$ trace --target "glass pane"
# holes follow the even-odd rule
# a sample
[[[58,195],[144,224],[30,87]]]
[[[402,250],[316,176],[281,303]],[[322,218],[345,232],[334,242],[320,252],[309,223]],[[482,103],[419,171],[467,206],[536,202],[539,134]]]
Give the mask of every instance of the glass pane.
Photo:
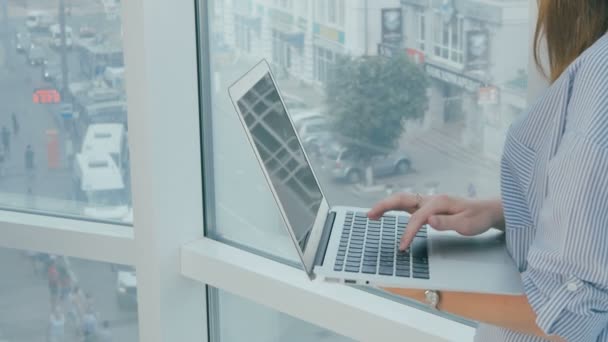
[[[215,305],[211,314],[212,320],[210,327],[214,327],[211,342],[240,342],[244,341],[259,342],[349,342],[353,340],[285,314],[281,313],[227,292],[215,289],[211,289],[212,301]],[[235,322],[238,322],[238,329],[235,329]]]
[[[127,134],[127,119],[122,39],[121,4],[119,0],[98,1],[86,0],[53,0],[49,1],[4,1],[0,12],[6,11],[0,20],[3,44],[0,48],[0,99],[3,104],[0,120],[0,207],[23,210],[31,210],[93,219],[128,223],[132,221]]]
[[[528,8],[528,1],[494,2],[481,8],[456,6],[457,2],[439,2],[401,1],[404,24],[400,34],[382,35],[382,25],[367,24],[368,35],[360,35],[359,29],[365,25],[363,16],[345,15],[344,30],[326,26],[316,15],[335,1],[312,1],[316,8],[307,12],[286,10],[268,1],[255,1],[255,14],[243,18],[238,9],[222,5],[222,0],[211,1],[211,29],[212,112],[213,158],[215,207],[211,211],[216,217],[210,232],[212,236],[288,260],[297,261],[295,249],[287,234],[279,211],[228,95],[227,88],[263,58],[270,63],[274,77],[322,188],[331,205],[348,205],[366,208],[395,191],[406,191],[430,194],[439,192],[468,197],[486,197],[499,195],[499,159],[506,130],[526,105],[528,50]],[[405,48],[392,53],[382,49],[364,49],[366,36],[369,46],[384,44],[388,40]],[[233,33],[236,28],[247,31],[251,51],[240,48]],[[293,166],[274,163],[273,167],[279,176],[286,176]],[[362,9],[355,2],[344,1],[345,13],[359,13]],[[420,50],[420,38],[424,31],[435,44],[425,44],[426,50]],[[280,62],[286,47],[291,53],[289,70]],[[354,158],[342,158],[336,149],[359,151]],[[510,19],[515,13],[520,13],[516,21]]]
[[[0,248],[0,272],[7,276],[0,278],[0,341],[42,341],[65,342],[98,341],[117,341],[134,342],[138,341],[138,326],[135,273],[132,268],[68,257],[12,249]]]

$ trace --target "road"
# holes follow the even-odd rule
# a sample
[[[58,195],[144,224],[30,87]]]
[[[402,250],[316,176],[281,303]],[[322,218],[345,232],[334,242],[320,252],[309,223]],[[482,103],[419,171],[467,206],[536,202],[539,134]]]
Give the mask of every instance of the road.
[[[0,46],[0,128],[5,125],[11,132],[9,153],[0,170],[0,206],[19,209],[33,209],[60,214],[78,215],[82,213],[82,204],[73,200],[72,168],[66,156],[66,141],[70,137],[58,115],[59,107],[54,104],[33,104],[32,95],[35,89],[43,88],[47,89],[56,87],[42,79],[41,66],[31,66],[26,61],[26,56],[16,52],[13,32],[24,30],[24,17],[29,9],[42,9],[52,12],[57,10],[48,1],[28,0],[28,9],[24,8],[21,1],[9,1],[9,49],[4,45]],[[34,342],[45,341],[46,327],[50,310],[49,294],[45,277],[34,274],[30,261],[23,252],[7,249],[0,249],[0,272],[6,276],[0,277],[0,341],[21,342]],[[122,310],[118,308],[116,297],[116,275],[107,264],[77,259],[66,259],[80,287],[95,298],[95,308],[102,320],[106,319],[111,322],[114,341],[138,341],[136,310]],[[67,24],[77,32],[79,27],[86,24],[103,30],[106,19],[102,8],[97,1],[76,1],[71,15],[67,19]],[[59,145],[59,164],[55,166],[49,164],[48,145],[51,131],[56,132]],[[81,79],[77,52],[73,49],[68,52],[68,66],[71,80]],[[25,147],[30,144],[35,154],[35,177],[27,177],[25,167]],[[18,132],[13,131],[11,113],[16,113],[19,124]],[[71,333],[65,342],[78,341]]]

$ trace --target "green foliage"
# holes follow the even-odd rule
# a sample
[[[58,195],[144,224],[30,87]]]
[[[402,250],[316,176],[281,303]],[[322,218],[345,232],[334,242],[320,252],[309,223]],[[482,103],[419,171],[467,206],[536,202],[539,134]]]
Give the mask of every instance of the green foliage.
[[[366,159],[380,151],[389,151],[395,149],[404,130],[404,121],[421,119],[428,107],[427,87],[429,82],[425,73],[419,66],[413,63],[405,55],[392,58],[377,56],[369,56],[353,58],[342,58],[338,60],[327,84],[327,102],[328,112],[335,127],[335,131],[346,144],[358,148],[362,157]]]

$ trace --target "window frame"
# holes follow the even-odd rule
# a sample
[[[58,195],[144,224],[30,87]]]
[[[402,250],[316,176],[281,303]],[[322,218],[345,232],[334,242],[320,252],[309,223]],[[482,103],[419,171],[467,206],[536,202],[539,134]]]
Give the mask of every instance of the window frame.
[[[199,127],[210,127],[211,77],[199,77],[200,73],[210,75],[208,61],[207,13],[212,11],[207,0],[179,2],[169,2],[162,0],[131,0],[121,3],[126,73],[130,150],[132,169],[135,228],[8,210],[0,211],[0,247],[47,252],[98,261],[133,265],[138,269],[139,335],[141,341],[151,342],[193,340],[209,341],[208,307],[212,307],[205,294],[207,284],[232,292],[276,310],[358,340],[368,340],[383,336],[395,339],[410,334],[426,341],[452,340],[459,337],[472,338],[473,328],[353,287],[331,285],[316,281],[309,281],[300,270],[205,237],[202,228],[213,228],[213,216],[204,216],[203,201],[214,204],[212,187],[204,189],[203,184],[213,184],[212,166],[209,161],[213,148],[211,136]],[[548,85],[529,57],[528,71],[529,83],[528,96],[531,101]],[[418,323],[423,319],[437,324],[432,331]],[[536,2],[530,1],[530,18],[536,18]],[[369,331],[369,321],[379,325],[378,331]],[[534,21],[531,20],[529,34],[533,37]],[[172,65],[172,68],[159,68],[158,65]],[[163,25],[158,25],[158,18],[163,18]],[[157,139],[159,134],[171,139]],[[169,167],[176,162],[182,167]],[[181,153],[165,153],[174,149]],[[172,183],[166,179],[180,179]],[[167,112],[180,114],[168,116]]]
[[[446,24],[443,20],[441,13],[435,9],[432,14],[433,19],[431,22],[432,27],[431,31],[432,47],[429,52],[432,58],[446,64],[451,65],[457,68],[464,68],[464,56],[465,52],[464,45],[465,38],[464,23],[465,18],[459,14],[455,14],[450,23]],[[454,43],[454,32],[458,38],[458,42]]]

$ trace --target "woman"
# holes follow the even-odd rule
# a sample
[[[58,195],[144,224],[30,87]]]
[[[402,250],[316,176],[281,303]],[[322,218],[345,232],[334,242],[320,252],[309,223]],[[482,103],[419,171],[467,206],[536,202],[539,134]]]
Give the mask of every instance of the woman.
[[[508,249],[520,271],[526,295],[512,296],[444,292],[440,294],[439,309],[479,321],[476,341],[530,342],[535,341],[608,341],[608,34],[608,0],[540,0],[535,43],[535,56],[539,68],[538,48],[540,39],[546,38],[549,58],[551,87],[509,130],[501,163],[501,199],[489,200],[464,199],[445,196],[396,195],[376,205],[369,213],[370,218],[377,218],[390,209],[405,210],[413,214],[401,242],[401,248],[406,248],[422,225],[427,223],[439,230],[454,230],[465,235],[477,235],[493,227],[505,230]],[[416,290],[388,289],[394,293],[423,301],[425,292]]]

